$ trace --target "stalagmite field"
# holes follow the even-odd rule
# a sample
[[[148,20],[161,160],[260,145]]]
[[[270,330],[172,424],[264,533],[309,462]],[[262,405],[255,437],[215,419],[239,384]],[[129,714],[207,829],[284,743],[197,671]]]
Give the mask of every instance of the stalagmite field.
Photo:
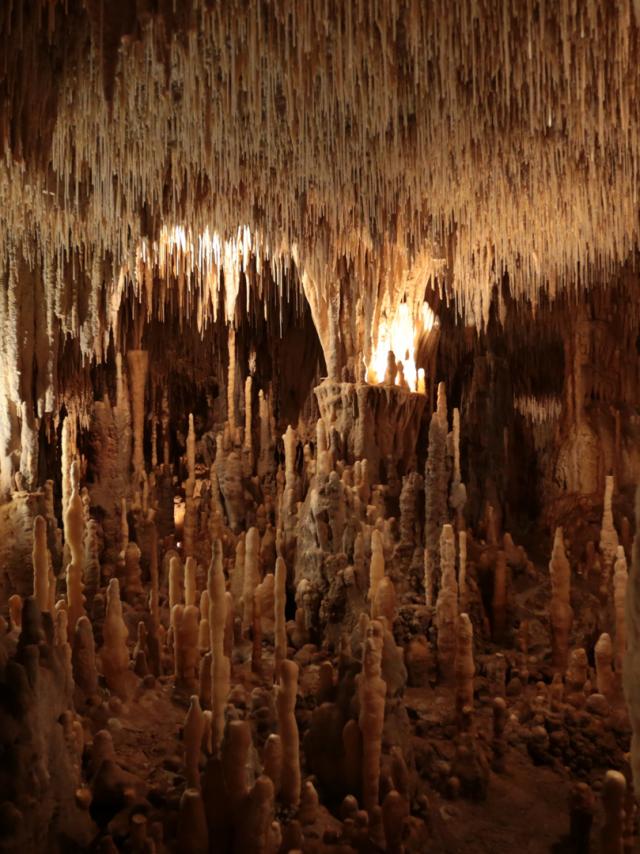
[[[382,854],[622,853],[640,846],[640,1],[620,0],[0,0],[0,680],[0,852],[10,854]]]

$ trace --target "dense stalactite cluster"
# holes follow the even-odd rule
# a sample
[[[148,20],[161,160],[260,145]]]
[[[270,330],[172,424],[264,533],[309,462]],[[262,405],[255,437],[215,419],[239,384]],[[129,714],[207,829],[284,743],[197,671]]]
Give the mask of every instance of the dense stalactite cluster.
[[[48,4],[47,14],[9,4],[1,21],[7,58],[1,77],[6,92],[18,87],[25,97],[7,99],[1,116],[9,151],[0,183],[7,358],[15,359],[16,314],[30,309],[10,292],[23,266],[31,272],[46,355],[62,332],[80,337],[84,352],[102,357],[124,288],[130,280],[148,312],[162,315],[168,284],[173,281],[181,308],[204,323],[218,312],[217,290],[224,280],[224,314],[231,321],[242,272],[261,293],[263,268],[270,265],[281,292],[287,271],[295,265],[327,355],[334,352],[333,337],[350,338],[369,363],[381,320],[392,322],[403,297],[416,320],[426,279],[445,274],[468,317],[488,318],[492,284],[508,269],[515,293],[535,296],[542,283],[555,295],[562,282],[586,284],[616,270],[626,259],[637,237],[636,187],[638,82],[634,67],[638,28],[633,2],[606,7],[524,2],[517,7],[399,3],[340,7],[330,3],[252,4],[242,15],[193,0],[184,9],[125,13],[120,3],[101,8]],[[41,71],[44,80],[36,93],[26,89]],[[353,312],[364,314],[364,329],[352,327]],[[36,120],[40,149],[27,132]],[[346,280],[359,283],[355,291],[335,287]]]

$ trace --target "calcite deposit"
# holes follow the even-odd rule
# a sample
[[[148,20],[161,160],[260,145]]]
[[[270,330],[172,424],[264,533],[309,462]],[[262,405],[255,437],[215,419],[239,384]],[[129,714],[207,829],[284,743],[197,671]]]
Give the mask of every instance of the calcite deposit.
[[[405,854],[464,852],[628,852],[640,847],[640,206],[640,6],[638,2],[423,0],[173,0],[5,0],[0,3],[0,718],[0,853]]]

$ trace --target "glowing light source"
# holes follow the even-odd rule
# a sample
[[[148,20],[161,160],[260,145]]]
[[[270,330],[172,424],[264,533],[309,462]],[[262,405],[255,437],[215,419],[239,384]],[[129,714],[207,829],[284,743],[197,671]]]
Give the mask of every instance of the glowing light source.
[[[383,383],[387,369],[389,351],[393,351],[397,362],[402,362],[404,377],[411,391],[424,391],[424,376],[419,377],[415,361],[416,345],[422,335],[427,333],[437,324],[437,320],[428,303],[424,302],[416,318],[411,317],[409,304],[404,302],[399,305],[398,310],[392,320],[385,318],[380,322],[376,347],[367,372],[367,379],[370,384]],[[393,384],[399,384],[399,378],[397,373]]]

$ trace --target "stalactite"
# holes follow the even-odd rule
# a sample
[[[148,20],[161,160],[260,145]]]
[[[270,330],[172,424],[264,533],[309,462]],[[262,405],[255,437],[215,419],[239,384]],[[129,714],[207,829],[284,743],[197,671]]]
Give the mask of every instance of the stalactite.
[[[457,849],[483,833],[487,817],[466,802],[501,793],[504,804],[493,847],[523,847],[510,816],[529,787],[554,778],[571,805],[570,846],[585,851],[602,767],[624,768],[627,732],[618,689],[621,671],[633,733],[630,763],[640,791],[640,546],[636,538],[627,575],[630,526],[613,520],[623,517],[640,464],[635,443],[637,428],[640,106],[638,3],[461,3],[364,0],[339,5],[318,0],[114,4],[35,1],[0,5],[0,333],[0,606],[1,753],[9,785],[0,800],[0,834],[9,850],[256,851]],[[606,851],[633,845],[633,792],[623,775],[610,770],[602,786]],[[537,541],[555,529],[548,582],[516,540]],[[535,808],[546,848],[564,832]],[[604,479],[605,493],[598,553],[593,522]],[[444,378],[454,407],[450,434]],[[206,590],[197,590],[211,548]],[[551,685],[544,628],[551,634]],[[473,720],[474,687],[483,711]]]

